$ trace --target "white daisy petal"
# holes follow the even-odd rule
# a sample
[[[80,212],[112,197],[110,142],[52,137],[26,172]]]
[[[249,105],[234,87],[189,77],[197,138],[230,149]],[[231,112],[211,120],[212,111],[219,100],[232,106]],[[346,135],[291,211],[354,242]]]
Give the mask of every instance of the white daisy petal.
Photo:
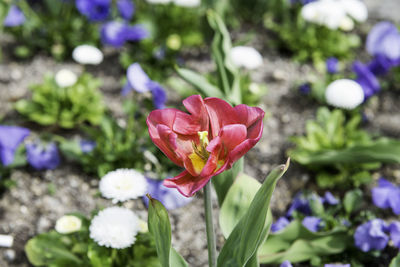
[[[328,85],[325,92],[325,98],[328,104],[339,108],[348,109],[354,109],[364,101],[364,93],[361,85],[354,81],[349,79],[340,79],[335,81]]]
[[[76,47],[73,51],[72,56],[75,61],[81,64],[89,64],[96,65],[100,64],[103,60],[103,53],[96,47],[89,45],[81,45]]]
[[[123,249],[131,246],[136,240],[136,236],[140,229],[139,220],[137,216],[130,210],[122,207],[110,207],[99,212],[92,220],[89,228],[90,236],[94,241],[101,246],[109,247],[119,249]]]
[[[112,199],[113,203],[121,202],[126,201],[130,199],[135,199],[142,196],[146,193],[147,187],[147,182],[143,174],[135,170],[131,169],[117,169],[106,174],[101,180],[99,186],[100,191],[103,197],[107,198]]]
[[[252,47],[244,46],[237,46],[232,48],[230,52],[230,56],[234,64],[239,67],[243,67],[247,69],[255,69],[261,66],[263,62],[262,56],[261,55],[257,50]]]
[[[80,230],[82,225],[82,223],[81,219],[75,216],[71,215],[67,215],[58,219],[55,226],[55,230],[59,233],[63,234],[67,234],[75,232]]]
[[[175,0],[173,1],[175,5],[183,7],[189,7],[191,8],[200,6],[201,2],[201,0]]]
[[[61,69],[61,70],[57,72],[55,76],[55,80],[58,86],[62,87],[66,87],[73,86],[77,81],[77,75],[73,72],[71,70],[65,69]]]

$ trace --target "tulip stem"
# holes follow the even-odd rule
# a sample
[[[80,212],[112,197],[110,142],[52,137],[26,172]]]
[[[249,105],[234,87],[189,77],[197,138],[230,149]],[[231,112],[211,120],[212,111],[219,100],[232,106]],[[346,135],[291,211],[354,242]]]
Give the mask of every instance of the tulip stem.
[[[210,181],[205,185],[204,190],[204,201],[205,213],[206,227],[208,250],[208,255],[209,267],[215,267],[216,265],[216,253],[217,255],[216,248],[215,233],[212,215],[212,211],[211,190],[211,181]]]

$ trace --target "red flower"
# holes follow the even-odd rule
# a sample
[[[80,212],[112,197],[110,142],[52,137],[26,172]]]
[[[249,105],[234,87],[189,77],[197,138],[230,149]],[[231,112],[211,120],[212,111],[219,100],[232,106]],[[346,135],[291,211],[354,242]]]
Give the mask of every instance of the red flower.
[[[197,94],[184,99],[183,103],[190,114],[171,108],[152,111],[147,119],[147,123],[152,141],[160,148],[163,153],[177,165],[185,168],[184,172],[173,178],[164,180],[165,187],[177,188],[184,196],[189,197],[206,185],[211,178],[232,167],[232,165],[258,142],[262,135],[264,111],[256,107],[250,107],[243,104],[233,107],[224,100],[212,97],[203,99]]]

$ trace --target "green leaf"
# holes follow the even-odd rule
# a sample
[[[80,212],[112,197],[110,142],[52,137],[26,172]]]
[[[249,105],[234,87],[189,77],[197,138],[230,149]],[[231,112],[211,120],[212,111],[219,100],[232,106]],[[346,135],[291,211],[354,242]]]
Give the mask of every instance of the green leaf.
[[[223,172],[215,177],[214,176],[211,180],[212,182],[217,195],[219,206],[221,207],[227,193],[234,181],[238,174],[239,173],[243,171],[244,159],[243,157],[237,161],[230,170]]]
[[[356,190],[348,191],[345,195],[343,201],[344,208],[347,213],[349,214],[355,211],[361,207],[362,201],[362,196],[363,194],[361,190],[359,189],[354,189]]]
[[[342,229],[339,229],[328,232],[321,232],[315,233],[310,231],[302,225],[302,221],[296,220],[290,223],[287,227],[280,231],[269,235],[265,243],[259,249],[258,257],[261,263],[280,263],[286,260],[293,262],[297,262],[309,260],[319,256],[342,253],[348,246],[352,244],[352,237],[347,234],[346,230]]]
[[[221,92],[219,88],[211,84],[202,76],[188,69],[181,68],[177,68],[176,70],[179,76],[187,82],[193,86],[207,97],[214,97],[223,98],[224,96]]]
[[[158,257],[163,267],[167,267],[171,266],[174,267],[187,266],[187,264],[183,258],[171,247],[171,227],[167,211],[160,201],[153,198],[149,195],[146,196],[149,198],[148,219],[149,232],[154,236]]]
[[[240,174],[230,188],[228,192],[220,210],[219,219],[220,227],[223,234],[226,239],[239,221],[246,212],[250,204],[261,185],[257,180],[245,174]]]
[[[400,265],[400,253],[395,257],[393,258],[389,266],[390,267],[399,267]]]
[[[271,222],[267,220],[267,216],[269,209],[270,200],[278,180],[286,171],[289,165],[289,159],[285,165],[282,165],[273,170],[268,176],[261,187],[257,192],[247,211],[236,226],[228,238],[220,253],[217,262],[217,266],[245,266],[248,261],[256,254],[259,247],[267,236]]]

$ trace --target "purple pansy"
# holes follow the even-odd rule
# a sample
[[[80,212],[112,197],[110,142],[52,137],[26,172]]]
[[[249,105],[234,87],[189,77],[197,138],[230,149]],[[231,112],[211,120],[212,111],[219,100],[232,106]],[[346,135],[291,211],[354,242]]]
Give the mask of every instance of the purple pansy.
[[[285,217],[280,217],[276,222],[271,225],[271,232],[273,233],[281,230],[285,228],[286,228],[286,226],[291,222]]]
[[[172,188],[168,188],[163,185],[163,180],[158,180],[147,178],[146,177],[148,185],[147,188],[149,194],[154,198],[160,201],[164,205],[167,210],[177,209],[178,208],[186,205],[192,201],[192,198],[188,198],[179,193],[178,189]],[[143,200],[146,206],[148,206],[148,197],[144,196]]]
[[[123,87],[122,91],[122,95],[127,95],[132,89],[140,93],[151,92],[153,96],[153,103],[155,107],[159,109],[165,107],[166,98],[166,94],[164,89],[158,83],[151,80],[138,63],[134,63],[128,67],[127,74],[127,84]]]
[[[34,143],[26,144],[27,160],[30,165],[35,169],[38,170],[51,169],[55,169],[60,163],[60,158],[59,154],[58,149],[55,143],[43,144],[39,142]]]
[[[373,219],[357,227],[354,236],[355,243],[356,247],[363,251],[363,252],[367,252],[371,250],[383,250],[386,246],[388,242],[389,238],[385,233],[387,229],[387,225],[383,220],[379,219]]]
[[[400,249],[400,222],[396,221],[394,222],[392,222],[389,226],[390,238],[395,246]]]
[[[387,208],[391,208],[393,212],[397,215],[399,215],[400,213],[400,188],[394,185],[385,179],[381,177],[378,181],[378,186],[372,189],[372,196],[373,202],[377,207],[385,209]]]
[[[321,229],[321,225],[322,219],[317,217],[312,216],[308,216],[304,218],[302,222],[303,226],[307,228],[308,230],[312,232],[316,232],[320,230]]]
[[[82,153],[89,153],[96,147],[96,143],[95,141],[87,140],[81,140],[80,142],[80,146]]]
[[[337,205],[339,202],[339,200],[333,196],[333,194],[331,192],[327,191],[322,199],[322,202],[325,203],[329,204],[330,205]]]
[[[386,57],[382,55],[376,55],[373,60],[371,60],[368,64],[368,69],[375,75],[383,75],[387,73],[390,69],[391,68],[395,66],[394,62],[390,60]]]
[[[299,92],[303,94],[308,95],[311,91],[311,87],[310,83],[304,83],[300,85],[299,88]]]
[[[134,14],[135,10],[135,7],[133,2],[131,1],[133,0],[118,0],[117,5],[118,10],[121,16],[126,20],[130,20]]]
[[[89,20],[94,21],[103,21],[107,19],[109,15],[110,12],[111,0],[76,0],[76,6],[79,12],[88,18]]]
[[[290,261],[286,260],[283,262],[282,263],[280,266],[281,267],[293,267]]]
[[[306,215],[311,215],[311,208],[308,199],[301,193],[300,193],[296,195],[290,207],[287,212],[286,216],[288,217],[292,216],[293,212],[297,211],[302,213]]]
[[[396,26],[390,22],[384,21],[375,25],[369,33],[367,37],[366,44],[366,48],[369,53],[374,56],[381,55],[392,61],[398,61],[400,58],[400,34]]]
[[[132,26],[128,25],[124,22],[118,21],[111,21],[102,25],[101,32],[101,39],[104,44],[110,45],[116,47],[120,47],[124,45],[126,41],[139,41],[143,39],[148,37],[148,32],[143,26],[139,25]]]
[[[360,84],[364,92],[365,98],[366,99],[367,99],[378,92],[380,90],[380,86],[379,82],[373,73],[362,63],[358,61],[355,61],[353,65],[353,71],[357,74],[357,78],[355,81]]]
[[[15,5],[11,5],[7,14],[3,22],[3,25],[6,27],[13,27],[23,25],[26,20],[24,13],[20,10],[20,8]]]
[[[338,59],[334,57],[331,57],[326,60],[326,68],[328,73],[333,74],[337,73],[338,71],[338,63],[339,63]]]
[[[13,164],[15,152],[24,139],[30,134],[29,130],[25,128],[14,126],[8,126],[0,125],[0,159],[1,163],[5,166],[10,165],[12,162]]]

